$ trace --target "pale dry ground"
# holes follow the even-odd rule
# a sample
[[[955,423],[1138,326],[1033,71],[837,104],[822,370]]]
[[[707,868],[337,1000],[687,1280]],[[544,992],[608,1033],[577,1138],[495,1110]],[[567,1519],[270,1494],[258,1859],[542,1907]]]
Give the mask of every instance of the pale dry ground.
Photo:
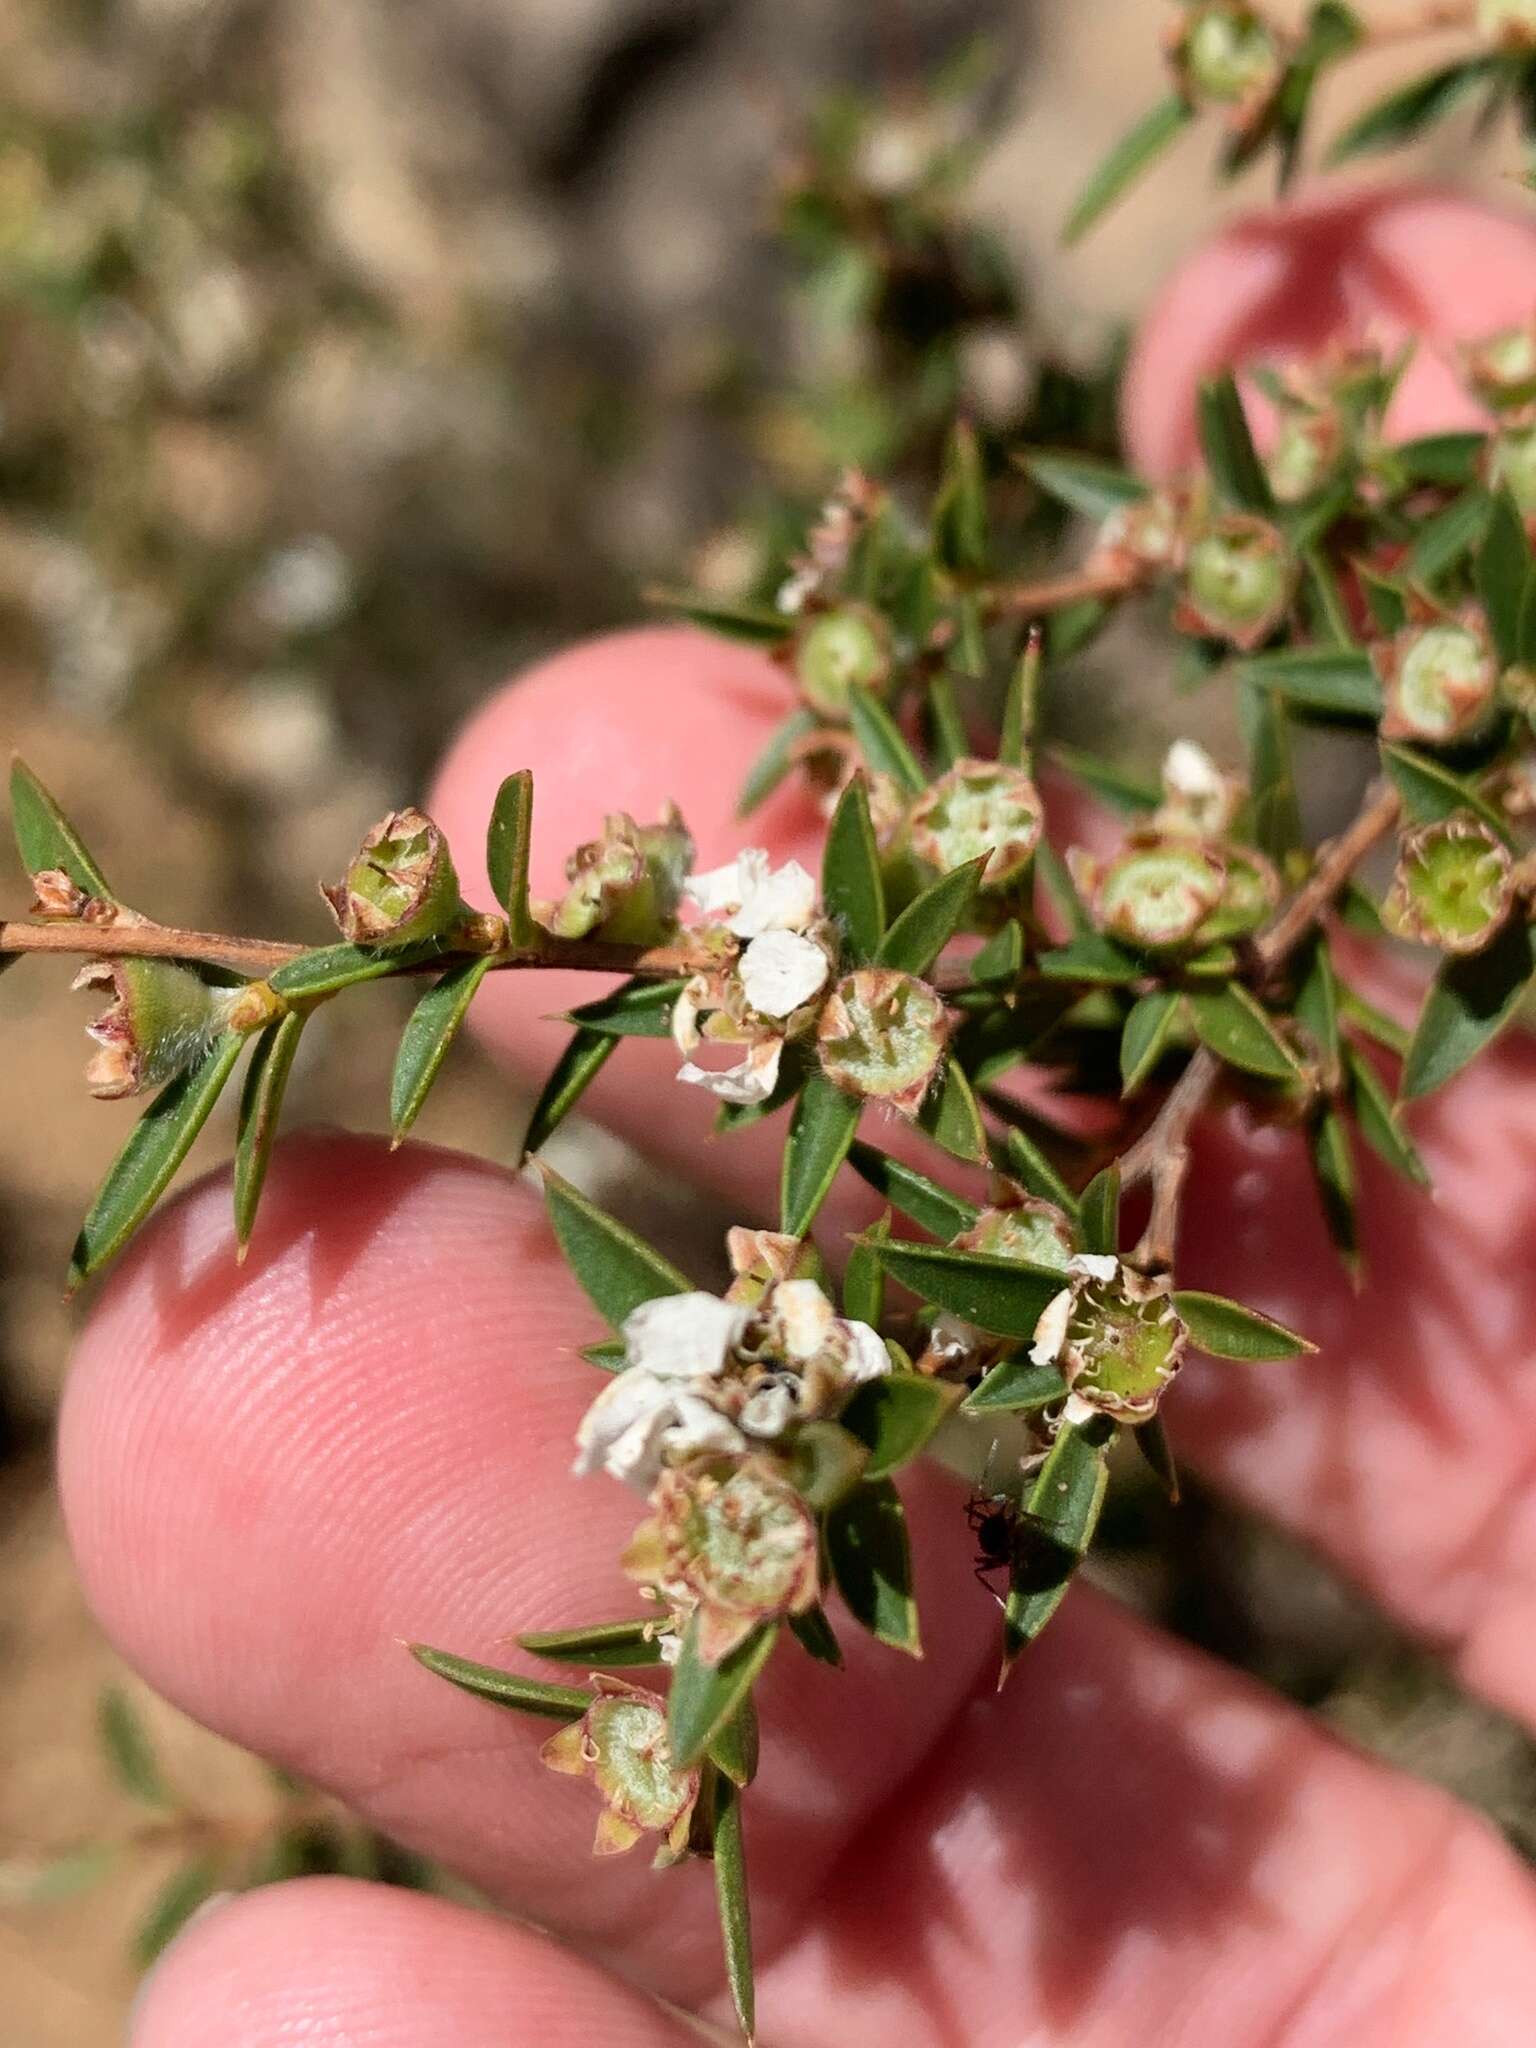
[[[1028,260],[1062,338],[1095,336],[1107,319],[1132,319],[1173,263],[1221,217],[1263,198],[1260,184],[1212,200],[1205,182],[1206,144],[1197,137],[1080,252],[1061,256],[1050,245],[1062,200],[1158,88],[1148,51],[1163,10],[1152,0],[1036,0],[1041,38],[1024,109],[982,175],[980,197]],[[91,1733],[97,1689],[117,1668],[79,1601],[39,1456],[0,1471],[0,1670],[0,1859],[57,1851],[131,1826],[135,1815],[94,1758]],[[81,999],[39,1001],[21,972],[0,984],[0,1181],[6,1351],[18,1364],[23,1415],[49,1413],[67,1347],[69,1320],[55,1286],[71,1230],[127,1117],[87,1100],[76,1084]],[[397,105],[387,99],[388,69],[348,40],[374,35],[351,0],[296,10],[291,65],[332,81],[311,103],[312,132],[348,159],[333,191],[339,234],[430,312],[438,262],[451,260],[394,157]],[[165,1859],[147,1856],[82,1902],[0,1913],[0,2035],[3,2048],[102,2048],[119,2039],[132,1978],[123,1956],[127,1931],[165,1872]],[[198,922],[220,895],[219,849],[179,823],[176,799],[131,740],[63,729],[31,708],[30,677],[0,678],[0,724],[17,745],[67,765],[59,794],[94,827],[116,815],[115,794],[128,787],[144,792],[142,828],[99,831],[101,859],[115,877],[165,876],[176,895],[156,906]],[[615,218],[650,222],[644,248],[626,236],[625,286],[639,305],[663,313],[698,260],[696,143],[716,119],[706,74],[692,74],[684,118],[645,130],[616,169]],[[515,1139],[520,1111],[471,1055],[459,1055],[422,1125],[428,1138],[504,1154]],[[173,1774],[191,1790],[234,1817],[258,1815],[267,1794],[249,1761],[152,1705]],[[536,120],[540,94],[609,10],[606,0],[523,2],[537,57],[524,79],[527,119]],[[309,810],[304,831],[316,871],[390,796],[343,767]],[[1512,153],[1497,136],[1472,156],[1462,131],[1368,176],[1414,174],[1497,190]],[[324,1050],[346,1064],[354,1103],[384,1103],[390,1042],[359,1019]],[[1354,73],[1355,89],[1378,85],[1401,64],[1389,58]],[[505,231],[525,238],[518,261],[535,262],[538,222],[518,221]],[[211,1161],[227,1149],[227,1122],[202,1141],[198,1157]],[[494,17],[492,0],[465,10]]]

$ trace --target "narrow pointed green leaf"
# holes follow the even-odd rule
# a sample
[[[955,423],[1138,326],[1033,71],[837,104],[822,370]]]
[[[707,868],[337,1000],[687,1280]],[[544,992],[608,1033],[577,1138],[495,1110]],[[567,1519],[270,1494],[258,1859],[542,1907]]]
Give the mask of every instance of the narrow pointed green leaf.
[[[842,1668],[843,1658],[837,1638],[822,1606],[818,1604],[804,1613],[789,1617],[789,1627],[796,1640],[811,1657],[834,1668]]]
[[[1036,727],[1039,691],[1044,661],[1044,635],[1037,626],[1028,635],[1024,649],[1012,671],[1005,699],[997,756],[1001,764],[1023,767],[1028,765]]]
[[[1040,973],[1048,979],[1079,982],[1091,985],[1120,986],[1142,978],[1146,972],[1145,962],[1106,936],[1090,931],[1070,940],[1067,944],[1041,956],[1038,963]]]
[[[1492,636],[1503,665],[1513,665],[1521,659],[1521,620],[1529,595],[1536,586],[1536,566],[1523,517],[1508,494],[1502,492],[1495,500],[1488,528],[1477,558],[1477,586]]]
[[[1221,1059],[1242,1070],[1270,1080],[1290,1080],[1300,1072],[1300,1062],[1281,1037],[1267,1013],[1247,990],[1233,984],[1221,989],[1189,992],[1185,997],[1195,1029],[1202,1042]]]
[[[1359,649],[1325,646],[1306,648],[1283,648],[1247,659],[1239,670],[1240,681],[1271,692],[1293,705],[1346,717],[1379,718],[1383,708],[1381,687],[1368,654]]]
[[[1317,1118],[1310,1133],[1309,1146],[1315,1182],[1328,1231],[1345,1264],[1352,1274],[1358,1269],[1360,1252],[1357,1209],[1357,1181],[1347,1128],[1342,1117],[1330,1107]]]
[[[713,1837],[713,1867],[726,1973],[738,2024],[748,2047],[755,2040],[755,1997],[749,1898],[742,1825],[742,1796],[739,1788],[723,1775],[716,1785]]]
[[[941,770],[948,770],[970,754],[968,735],[956,701],[953,684],[949,676],[941,672],[930,680],[927,697],[928,728],[933,756]]]
[[[199,1064],[169,1083],[145,1110],[106,1177],[82,1225],[72,1253],[68,1284],[71,1293],[103,1267],[124,1245],[148,1215],[181,1164],[230,1077],[247,1040],[240,1034],[229,1031],[217,1038]]]
[[[1259,458],[1236,382],[1228,371],[1202,385],[1197,403],[1201,449],[1215,490],[1226,503],[1240,511],[1271,517],[1275,508],[1268,477]]]
[[[547,1661],[574,1665],[583,1668],[628,1668],[654,1665],[662,1662],[653,1616],[557,1631],[526,1633],[517,1636],[519,1647]]]
[[[915,1373],[898,1372],[864,1383],[839,1416],[840,1425],[867,1447],[871,1453],[863,1475],[866,1482],[883,1478],[918,1457],[962,1398],[963,1388]]]
[[[1017,920],[1011,918],[978,950],[969,963],[970,978],[973,984],[1011,990],[1023,972],[1024,942],[1022,930]]]
[[[986,1254],[895,1241],[875,1247],[886,1273],[924,1301],[951,1312],[989,1332],[1002,1337],[1031,1338],[1042,1310],[1062,1289],[1061,1273]]]
[[[669,1038],[672,1012],[685,984],[683,980],[662,981],[636,977],[610,993],[565,1013],[565,1020],[580,1030],[620,1037]]]
[[[626,1344],[622,1338],[610,1338],[593,1344],[581,1347],[578,1354],[585,1361],[611,1374],[624,1370],[628,1362]]]
[[[1352,566],[1375,627],[1380,634],[1390,636],[1400,632],[1408,620],[1408,592],[1401,583],[1377,573],[1364,563],[1356,561]]]
[[[1067,774],[1120,811],[1138,817],[1155,809],[1161,801],[1161,792],[1155,783],[1126,769],[1120,764],[1079,747],[1053,742],[1047,750],[1048,758]]]
[[[593,1697],[591,1690],[557,1686],[484,1665],[420,1644],[411,1644],[410,1653],[425,1669],[482,1699],[523,1712],[567,1722],[584,1715]]]
[[[575,1277],[611,1328],[618,1332],[632,1311],[643,1303],[659,1297],[693,1291],[691,1282],[635,1233],[608,1214],[546,1165],[540,1168],[548,1213],[557,1241]]]
[[[390,1105],[392,1141],[398,1146],[415,1121],[491,964],[490,955],[464,962],[450,970],[418,1000],[400,1041],[392,1077]]]
[[[1464,493],[1421,525],[1399,573],[1411,584],[1428,586],[1436,583],[1474,551],[1486,531],[1492,515],[1493,497],[1479,486]]]
[[[812,1073],[797,1101],[783,1155],[781,1171],[781,1229],[791,1237],[807,1236],[853,1141],[861,1115],[862,1101],[838,1088],[818,1070]]]
[[[1408,1051],[1402,1082],[1402,1095],[1411,1098],[1427,1094],[1448,1082],[1508,1024],[1536,971],[1536,947],[1531,928],[1517,918],[1511,919],[1480,954],[1445,960],[1427,995]]]
[[[1469,95],[1496,78],[1501,60],[1490,56],[1479,56],[1447,64],[1419,77],[1375,103],[1347,127],[1333,144],[1327,160],[1335,166],[1364,154],[1401,147],[1415,140],[1457,108]]]
[[[1507,844],[1512,844],[1509,826],[1494,807],[1487,803],[1469,779],[1456,774],[1438,761],[1401,744],[1383,743],[1380,750],[1384,769],[1399,792],[1410,821],[1417,823],[1433,823],[1459,812],[1471,812]]]
[[[1065,1379],[1055,1366],[1036,1364],[1022,1351],[996,1365],[966,1398],[963,1404],[965,1411],[972,1414],[1032,1412],[1065,1399],[1069,1390]]]
[[[872,772],[886,774],[908,795],[919,795],[926,786],[926,776],[888,710],[864,688],[855,685],[849,692],[849,713],[852,730],[867,765]]]
[[[849,1162],[857,1173],[893,1207],[944,1243],[971,1227],[978,1218],[976,1206],[924,1176],[920,1172],[860,1141],[850,1147]]]
[[[1076,1195],[1041,1148],[1021,1129],[1013,1128],[1005,1136],[1004,1147],[1009,1173],[1023,1185],[1028,1192],[1057,1205],[1076,1223],[1080,1218],[1080,1206]]]
[[[754,1781],[759,1766],[760,1738],[759,1720],[753,1699],[749,1694],[736,1714],[723,1726],[710,1745],[709,1760],[737,1789],[746,1789]]]
[[[1172,1039],[1179,1017],[1179,998],[1174,990],[1154,990],[1138,1000],[1127,1017],[1121,1038],[1120,1063],[1123,1093],[1131,1095],[1148,1079],[1157,1066]]]
[[[946,874],[915,898],[887,930],[877,953],[880,964],[917,977],[925,976],[971,912],[985,862],[984,856]]]
[[[775,1624],[762,1625],[715,1666],[703,1664],[697,1652],[698,1621],[696,1615],[687,1628],[673,1673],[668,1699],[668,1737],[675,1768],[689,1770],[702,1758],[727,1722],[739,1711],[773,1649],[778,1632]]]
[[[1090,1254],[1116,1254],[1119,1248],[1119,1218],[1121,1194],[1121,1176],[1118,1166],[1112,1165],[1100,1171],[1082,1192],[1079,1205],[1084,1247]]]
[[[1090,1544],[1099,1518],[1107,1486],[1107,1465],[1099,1430],[1063,1424],[1025,1499],[1026,1522],[1021,1528],[1012,1567],[1004,1617],[1004,1653],[1001,1685],[1023,1648],[1038,1636],[1059,1607],[1073,1575]]]
[[[168,1810],[176,1803],[164,1778],[150,1738],[135,1705],[125,1691],[115,1684],[104,1687],[98,1702],[98,1733],[104,1753],[120,1788],[145,1805]]]
[[[1385,1013],[1347,985],[1340,983],[1340,1002],[1345,1018],[1373,1042],[1399,1058],[1406,1058],[1412,1035]]]
[[[1180,95],[1173,95],[1154,106],[1119,142],[1097,168],[1075,203],[1062,234],[1067,245],[1077,243],[1150,165],[1168,149],[1194,118],[1194,111]]]
[[[44,786],[19,757],[12,758],[10,785],[13,830],[23,866],[30,875],[55,870],[63,871],[86,895],[113,901],[112,891],[76,831]]]
[[[269,977],[270,987],[290,1001],[317,999],[361,983],[400,974],[443,957],[444,947],[439,939],[429,939],[410,945],[391,948],[357,946],[344,943],[313,949],[288,962]]]
[[[1388,1165],[1417,1185],[1427,1188],[1431,1183],[1429,1171],[1405,1130],[1389,1093],[1371,1061],[1354,1046],[1345,1047],[1345,1061],[1351,1083],[1351,1098],[1357,1125],[1363,1138]]]
[[[820,720],[807,706],[794,712],[777,728],[748,772],[737,802],[736,813],[738,820],[747,818],[781,785],[795,766],[797,744],[819,728]]]
[[[943,569],[962,575],[984,575],[989,565],[986,481],[982,456],[974,429],[964,419],[957,421],[950,434],[943,476],[933,510],[932,539],[934,558]]]
[[[1327,938],[1318,931],[1305,945],[1300,956],[1302,969],[1296,997],[1296,1017],[1313,1041],[1330,1072],[1336,1072],[1343,1047],[1339,1011],[1339,992]]]
[[[233,1195],[237,1242],[242,1252],[251,1237],[270,1160],[278,1132],[282,1104],[306,1019],[303,1012],[291,1011],[262,1031],[253,1050],[243,1085],[233,1168]]]
[[[880,858],[869,809],[867,777],[861,773],[852,776],[841,796],[829,827],[822,862],[822,899],[825,912],[839,926],[849,961],[857,966],[875,958],[885,931],[885,900]]]
[[[216,1858],[204,1855],[180,1867],[164,1880],[134,1932],[132,1944],[132,1958],[141,1971],[149,1968],[221,1885],[224,1874]]]
[[[1172,1303],[1188,1329],[1190,1340],[1198,1349],[1218,1357],[1249,1362],[1280,1361],[1316,1351],[1316,1346],[1262,1314],[1219,1296],[1192,1290],[1175,1291]]]
[[[488,874],[496,899],[507,915],[512,945],[531,943],[536,929],[528,907],[528,879],[534,794],[532,772],[525,769],[506,778],[499,787],[488,828],[486,853]]]
[[[1487,444],[1485,434],[1474,432],[1448,432],[1423,437],[1395,446],[1391,451],[1391,469],[1409,483],[1436,484],[1451,488],[1468,486],[1477,480]]]
[[[695,593],[656,589],[646,593],[651,603],[721,637],[758,647],[772,647],[788,638],[793,629],[792,616],[771,606],[746,603],[731,603]]]
[[[900,1497],[889,1478],[861,1485],[829,1515],[826,1524],[827,1555],[836,1585],[853,1617],[879,1640],[918,1658],[922,1655],[905,1516]]]
[[[958,1061],[952,1055],[945,1060],[941,1077],[920,1108],[916,1121],[921,1129],[946,1152],[966,1163],[984,1164],[988,1157],[986,1135],[973,1089]]]
[[[1033,866],[1043,894],[1065,929],[1075,940],[1094,934],[1092,919],[1061,856],[1047,839],[1042,839],[1036,849]]]
[[[578,1029],[562,1052],[536,1100],[523,1141],[520,1162],[538,1151],[575,1107],[619,1045],[621,1039],[604,1029]]]
[[[1101,459],[1072,452],[1042,449],[1026,451],[1017,459],[1032,480],[1054,500],[1090,520],[1103,521],[1132,504],[1143,502],[1149,495],[1149,486],[1135,475]]]
[[[872,1228],[866,1239],[853,1245],[845,1267],[842,1285],[843,1316],[879,1328],[883,1319],[885,1277],[873,1246],[889,1237],[889,1210]]]
[[[1178,1505],[1181,1491],[1177,1465],[1161,1414],[1154,1414],[1148,1421],[1135,1427],[1131,1433],[1148,1467],[1156,1477],[1170,1505]]]

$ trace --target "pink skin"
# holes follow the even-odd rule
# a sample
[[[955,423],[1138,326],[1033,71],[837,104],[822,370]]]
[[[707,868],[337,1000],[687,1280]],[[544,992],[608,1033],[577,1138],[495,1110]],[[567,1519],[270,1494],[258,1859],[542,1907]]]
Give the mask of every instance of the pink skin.
[[[327,1880],[222,1905],[174,1945],[137,2008],[133,2048],[275,2048],[283,2041],[430,2048],[603,2041],[639,2048],[696,2038],[649,1994],[723,2015],[705,1871],[652,1878],[640,1856],[596,1866],[585,1855],[591,1796],[536,1765],[537,1729],[442,1687],[401,1655],[402,1635],[498,1661],[509,1630],[632,1607],[612,1559],[637,1505],[610,1483],[565,1478],[570,1432],[593,1383],[571,1351],[597,1333],[525,1186],[447,1153],[314,1136],[283,1148],[249,1266],[234,1268],[222,1177],[179,1200],[105,1285],[76,1361],[60,1437],[63,1495],[86,1586],[107,1628],[151,1681],[211,1725],[342,1792],[402,1838],[454,1863],[550,1937],[434,1903]],[[1484,1825],[1441,1796],[1356,1757],[1262,1692],[1078,1591],[1000,1700],[991,1692],[993,1614],[970,1583],[963,1520],[942,1479],[905,1486],[919,1520],[928,1660],[897,1670],[843,1629],[852,1669],[838,1678],[787,1654],[770,1679],[765,1766],[750,1818],[767,2038],[782,2043],[1189,2048],[1334,2048],[1513,2048],[1529,2039],[1536,1891]],[[1370,1287],[1352,1297],[1310,1219],[1291,1140],[1207,1133],[1186,1272],[1303,1324],[1325,1348],[1301,1368],[1191,1367],[1169,1418],[1178,1446],[1235,1492],[1292,1522],[1457,1661],[1467,1681],[1536,1722],[1529,1469],[1536,1460],[1536,1298],[1524,1249],[1536,1131],[1531,1053],[1511,1046],[1414,1120],[1442,1191],[1437,1205],[1371,1180]],[[491,702],[453,748],[433,805],[468,870],[496,781],[525,763],[538,773],[537,883],[554,883],[560,855],[620,804],[647,816],[678,795],[709,862],[737,850],[732,794],[786,699],[762,661],[680,630],[654,629],[572,649]],[[1180,459],[1195,376],[1221,357],[1327,338],[1300,308],[1350,306],[1363,244],[1390,251],[1430,332],[1481,331],[1530,308],[1533,242],[1493,214],[1438,199],[1384,198],[1356,210],[1347,233],[1315,207],[1263,228],[1302,285],[1277,325],[1242,228],[1195,260],[1148,326],[1127,403],[1130,444],[1153,467]],[[708,1099],[676,1086],[664,1046],[621,1049],[596,1098],[609,1120],[728,1197],[732,1217],[767,1211],[773,1147],[707,1144]],[[526,1080],[548,1064],[573,987],[501,976],[476,1010],[483,1037]],[[779,857],[812,849],[814,817],[785,794],[749,830]],[[1411,433],[1447,420],[1432,384],[1397,423]],[[1447,285],[1442,260],[1479,247],[1485,256]]]

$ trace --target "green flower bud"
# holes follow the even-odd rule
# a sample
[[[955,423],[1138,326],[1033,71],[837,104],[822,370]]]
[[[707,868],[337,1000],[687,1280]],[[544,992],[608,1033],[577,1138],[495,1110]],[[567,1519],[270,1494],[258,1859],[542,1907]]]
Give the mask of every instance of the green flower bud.
[[[664,1470],[651,1497],[652,1515],[639,1529],[623,1560],[626,1572],[676,1606],[697,1612],[699,1657],[707,1664],[716,1664],[763,1623],[803,1612],[819,1597],[818,1537],[815,1519],[791,1484],[764,1459],[752,1459],[723,1478],[710,1471]]]
[[[645,1832],[661,1833],[665,1839],[655,1861],[660,1865],[677,1859],[686,1849],[690,1822],[701,1782],[698,1770],[675,1770],[667,1738],[666,1700],[657,1695],[599,1673],[592,1681],[598,1692],[584,1716],[545,1742],[540,1757],[547,1767],[563,1774],[593,1778],[605,1802],[593,1846],[595,1855],[619,1854],[633,1846]]]
[[[1245,652],[1268,640],[1289,609],[1297,581],[1297,563],[1279,530],[1264,520],[1236,514],[1212,525],[1195,541],[1189,552],[1181,601],[1175,615],[1175,626],[1181,631],[1227,641]]]
[[[1481,34],[1503,47],[1521,49],[1536,47],[1536,0],[1478,0],[1478,27]]]
[[[1174,32],[1170,53],[1175,74],[1185,95],[1194,102],[1228,105],[1249,119],[1269,101],[1285,73],[1285,56],[1280,38],[1254,7],[1231,0],[1208,0],[1189,9],[1189,20]]]
[[[1524,326],[1511,328],[1485,340],[1467,345],[1461,354],[1467,382],[1481,402],[1497,413],[1521,411],[1536,402],[1536,320]]]
[[[569,889],[556,903],[540,902],[532,906],[535,915],[557,938],[576,939],[592,936],[621,943],[644,945],[659,943],[671,934],[694,857],[694,845],[678,810],[669,803],[656,826],[640,827],[626,812],[607,816],[601,837],[578,848],[565,863]]]
[[[1310,498],[1337,474],[1346,445],[1344,429],[1337,411],[1288,406],[1282,413],[1276,443],[1265,467],[1275,496],[1281,503],[1294,504]]]
[[[1154,950],[1181,946],[1193,938],[1222,901],[1228,875],[1223,860],[1207,846],[1184,838],[1143,835],[1132,839],[1125,850],[1109,862],[1093,891],[1093,908],[1099,928],[1138,947]]]
[[[910,845],[917,857],[944,873],[986,855],[982,886],[999,889],[1018,879],[1027,870],[1043,828],[1043,808],[1031,777],[1018,768],[966,758],[938,779],[913,808],[910,820]]]
[[[1397,935],[1455,954],[1473,953],[1485,946],[1509,914],[1514,892],[1511,853],[1478,818],[1463,812],[1408,833],[1403,839],[1392,884],[1383,904],[1383,919]]]
[[[1480,625],[1447,622],[1424,627],[1411,627],[1373,649],[1373,660],[1386,695],[1386,713],[1381,726],[1383,737],[1444,744],[1463,738],[1482,724],[1495,701],[1499,677],[1499,664]]]
[[[818,1028],[818,1051],[823,1071],[840,1087],[853,1094],[883,1100],[905,1114],[914,1115],[922,1103],[943,1058],[950,1023],[942,1000],[932,988],[914,977],[884,968],[862,968],[840,982],[824,1007]]]
[[[435,824],[420,810],[410,807],[390,814],[369,831],[341,883],[320,889],[345,939],[356,944],[402,945],[442,934],[457,922],[463,911],[458,879],[444,837]]]
[[[160,1087],[200,1059],[217,1031],[223,1027],[242,991],[212,987],[189,968],[161,960],[133,958],[91,961],[77,973],[73,988],[108,990],[110,1001],[88,1032],[99,1048],[87,1065],[86,1080],[92,1094],[101,1099],[118,1099]]]
[[[1490,477],[1494,487],[1507,489],[1527,523],[1536,521],[1536,427],[1504,427],[1490,442]]]
[[[1224,843],[1210,850],[1218,856],[1226,872],[1221,901],[1201,925],[1197,935],[1200,945],[1208,945],[1254,932],[1265,922],[1280,900],[1281,881],[1273,865],[1255,849]]]
[[[954,1239],[954,1248],[1018,1260],[1035,1266],[1065,1272],[1076,1247],[1072,1226],[1063,1212],[1053,1204],[1039,1198],[1024,1197],[1013,1205],[984,1208],[973,1225]]]
[[[1090,557],[1094,568],[1137,581],[1148,571],[1178,568],[1184,557],[1189,504],[1186,494],[1161,489],[1116,509],[1101,525]]]
[[[798,637],[794,657],[795,671],[806,700],[816,710],[832,720],[847,720],[850,690],[857,685],[879,694],[887,683],[891,668],[890,638],[884,619],[869,607],[851,604],[809,620]]]

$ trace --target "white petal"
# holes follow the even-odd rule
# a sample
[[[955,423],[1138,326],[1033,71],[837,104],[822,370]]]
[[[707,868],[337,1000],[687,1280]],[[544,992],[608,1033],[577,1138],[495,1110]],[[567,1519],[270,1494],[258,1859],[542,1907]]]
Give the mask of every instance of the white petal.
[[[684,884],[683,897],[706,917],[726,915],[738,910],[758,870],[750,851],[739,856],[737,860],[716,869],[691,875]],[[767,856],[758,852],[756,859],[766,873]]]
[[[732,1347],[748,1319],[748,1310],[702,1291],[655,1298],[636,1307],[626,1319],[622,1331],[630,1368],[667,1380],[707,1379],[720,1375]],[[619,1386],[630,1375],[620,1375]]]
[[[827,1345],[837,1319],[831,1303],[815,1281],[800,1279],[780,1283],[772,1293],[770,1307],[778,1326],[777,1334],[784,1354],[792,1362],[805,1363],[818,1355]]]
[[[678,1081],[702,1087],[723,1101],[740,1106],[751,1106],[767,1100],[776,1085],[784,1041],[777,1037],[759,1041],[750,1047],[745,1057],[734,1066],[723,1070],[705,1069],[686,1060],[678,1072]]]
[[[1115,1280],[1119,1271],[1119,1259],[1112,1255],[1076,1254],[1068,1261],[1067,1272],[1074,1277],[1089,1279],[1103,1283],[1109,1283]]]
[[[1069,1393],[1060,1413],[1060,1420],[1063,1425],[1080,1427],[1096,1419],[1100,1412],[1075,1391]]]
[[[979,1334],[977,1328],[946,1309],[935,1316],[929,1330],[928,1351],[947,1363],[958,1364],[969,1357],[978,1346]]]
[[[1073,1303],[1071,1288],[1063,1290],[1052,1298],[1038,1320],[1034,1332],[1034,1340],[1030,1353],[1031,1362],[1042,1365],[1052,1364],[1057,1361],[1065,1340]]]
[[[697,1019],[708,993],[708,986],[703,976],[695,976],[688,981],[674,1003],[671,1015],[671,1035],[679,1053],[686,1057],[696,1049],[701,1039]]]
[[[767,1017],[784,1018],[816,995],[827,981],[830,969],[826,954],[815,942],[791,930],[771,930],[750,941],[739,963],[738,973],[750,1007]]]
[[[1213,760],[1203,747],[1187,739],[1175,740],[1168,750],[1162,769],[1163,780],[1170,793],[1189,799],[1203,800],[1220,799],[1225,795],[1225,782]]]
[[[663,1447],[669,1456],[685,1457],[703,1454],[738,1455],[748,1449],[745,1440],[729,1419],[717,1411],[708,1401],[693,1393],[680,1393],[675,1402],[676,1421],[664,1432]]]
[[[815,914],[816,885],[812,876],[798,862],[790,861],[774,872],[756,875],[739,908],[728,920],[731,930],[741,937],[753,938],[771,930],[802,930]]]
[[[890,1355],[883,1341],[872,1327],[860,1321],[846,1320],[840,1326],[847,1336],[848,1350],[844,1366],[845,1377],[860,1382],[888,1374],[892,1369]]]
[[[650,1373],[631,1370],[619,1374],[589,1406],[576,1432],[577,1456],[573,1469],[579,1477],[601,1468],[639,1484],[651,1484],[659,1467],[660,1436],[674,1419],[674,1390]]]
[[[768,1439],[776,1438],[786,1430],[795,1416],[797,1404],[790,1388],[779,1381],[762,1386],[750,1396],[741,1411],[739,1419],[741,1428],[753,1437]]]

